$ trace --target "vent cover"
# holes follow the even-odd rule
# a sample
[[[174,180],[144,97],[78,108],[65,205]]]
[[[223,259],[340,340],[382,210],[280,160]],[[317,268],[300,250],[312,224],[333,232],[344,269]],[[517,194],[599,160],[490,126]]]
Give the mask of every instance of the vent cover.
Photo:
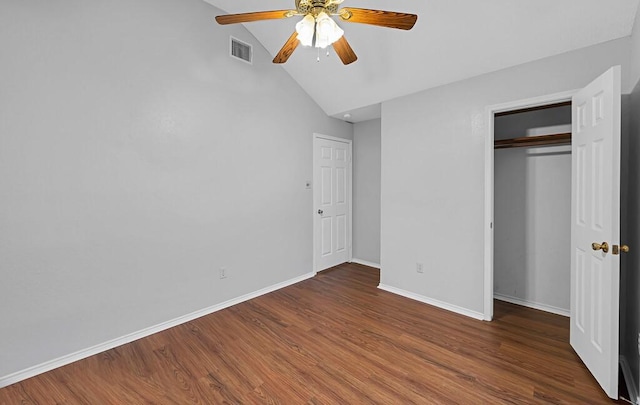
[[[252,45],[239,40],[233,37],[230,37],[230,53],[232,57],[239,59],[247,63],[252,64]]]

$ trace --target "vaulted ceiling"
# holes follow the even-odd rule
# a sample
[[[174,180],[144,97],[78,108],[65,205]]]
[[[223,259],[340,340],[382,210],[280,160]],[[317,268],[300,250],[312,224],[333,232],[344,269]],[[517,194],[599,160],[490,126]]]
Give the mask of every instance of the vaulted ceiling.
[[[398,11],[416,14],[420,17],[412,31],[404,31],[338,21],[359,60],[345,67],[331,49],[328,58],[323,51],[319,63],[316,49],[299,47],[283,67],[320,106],[328,115],[342,118],[347,113],[351,114],[349,121],[356,122],[380,116],[380,102],[408,94],[497,70],[630,35],[632,31],[639,0],[354,0],[345,0],[342,6]],[[245,26],[272,55],[276,55],[284,43],[294,31],[300,16],[287,19],[246,23]],[[225,12],[232,13],[285,9],[295,9],[294,0],[204,0]]]

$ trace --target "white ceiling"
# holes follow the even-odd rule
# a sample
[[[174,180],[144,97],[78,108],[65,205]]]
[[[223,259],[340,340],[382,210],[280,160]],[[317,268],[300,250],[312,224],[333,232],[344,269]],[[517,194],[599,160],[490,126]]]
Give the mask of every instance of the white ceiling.
[[[348,0],[341,5],[346,6],[413,13],[420,17],[411,32],[338,21],[359,59],[351,65],[344,66],[332,50],[330,56],[321,55],[321,62],[316,61],[317,53],[315,49],[299,47],[283,67],[320,106],[328,115],[342,118],[346,112],[353,116],[347,121],[356,122],[378,117],[380,113],[379,102],[519,64],[630,35],[632,30],[639,0]],[[284,20],[273,20],[243,24],[271,54],[275,55],[293,32],[299,16]],[[293,0],[204,0],[214,6],[229,13],[234,13],[295,8]]]

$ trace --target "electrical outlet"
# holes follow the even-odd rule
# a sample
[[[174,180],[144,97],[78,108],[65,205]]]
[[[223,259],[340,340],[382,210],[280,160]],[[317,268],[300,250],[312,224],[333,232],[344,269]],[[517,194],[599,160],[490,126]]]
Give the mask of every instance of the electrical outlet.
[[[219,270],[219,273],[220,279],[224,279],[227,278],[227,269],[225,267],[221,267]]]
[[[424,273],[423,266],[423,264],[421,263],[416,263],[416,269],[417,273]]]

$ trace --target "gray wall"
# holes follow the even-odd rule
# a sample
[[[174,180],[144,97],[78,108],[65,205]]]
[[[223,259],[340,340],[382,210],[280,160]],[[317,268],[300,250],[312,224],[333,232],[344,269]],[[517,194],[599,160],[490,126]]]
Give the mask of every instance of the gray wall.
[[[494,150],[494,291],[497,297],[519,303],[523,302],[534,307],[568,315],[570,307],[570,253],[571,167],[571,146],[557,146],[538,148],[511,148]],[[564,132],[571,132],[571,106],[496,117],[494,129],[496,139],[501,139]]]
[[[482,316],[484,299],[484,184],[486,117],[486,106],[551,94],[583,87],[614,65],[623,65],[623,89],[629,89],[630,38],[624,38],[522,65],[385,102],[382,107],[382,136],[381,251],[381,283],[386,285],[476,316]],[[424,263],[424,274],[416,273],[417,262]]]
[[[622,218],[622,228],[626,227],[626,241],[621,241],[630,247],[630,252],[621,257],[623,264],[623,278],[621,295],[624,300],[622,304],[625,310],[621,319],[622,327],[625,332],[621,339],[621,352],[627,360],[633,373],[636,387],[640,386],[640,358],[639,354],[640,310],[640,205],[640,81],[630,96],[629,135],[628,151],[629,155],[629,169],[627,205],[627,216]]]
[[[640,7],[636,14],[635,19],[635,23],[633,29],[632,35],[631,66],[631,76],[630,80],[631,88],[640,81]]]
[[[626,151],[627,156],[627,197],[626,216],[622,216],[621,228],[627,239],[622,241],[630,247],[630,253],[621,256],[622,271],[621,296],[623,300],[622,305],[624,310],[621,314],[621,330],[625,332],[621,337],[621,353],[625,358],[630,367],[636,388],[640,388],[640,366],[639,343],[640,321],[640,159],[640,9],[637,14],[632,39],[631,52],[633,61],[632,74],[633,90],[626,100],[628,106],[627,123],[628,127]],[[624,137],[622,147],[625,148]]]
[[[354,147],[353,170],[354,185],[353,196],[353,258],[374,264],[380,264],[380,192],[381,158],[380,152],[381,144],[381,119],[377,119],[354,124]]]
[[[305,188],[305,181],[312,178],[312,137],[314,132],[352,138],[352,125],[326,116],[242,26],[219,26],[213,22],[219,11],[200,0],[123,0],[87,1],[3,0],[0,6],[0,200],[0,378],[30,367],[312,272],[312,192]],[[229,58],[229,34],[254,44],[255,64],[249,65]],[[220,280],[219,267],[227,266],[228,278]]]

